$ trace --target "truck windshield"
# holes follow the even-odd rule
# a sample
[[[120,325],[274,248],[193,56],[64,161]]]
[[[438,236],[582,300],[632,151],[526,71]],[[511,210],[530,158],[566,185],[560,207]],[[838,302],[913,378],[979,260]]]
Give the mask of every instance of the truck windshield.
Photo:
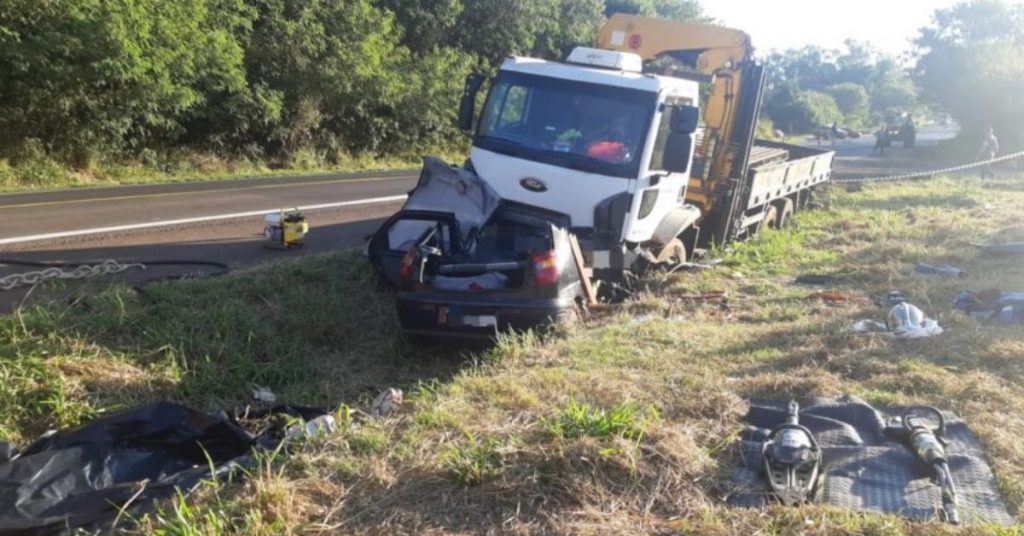
[[[636,177],[642,152],[657,98],[656,93],[504,71],[494,80],[474,143],[478,147],[495,152],[589,172],[620,177]]]

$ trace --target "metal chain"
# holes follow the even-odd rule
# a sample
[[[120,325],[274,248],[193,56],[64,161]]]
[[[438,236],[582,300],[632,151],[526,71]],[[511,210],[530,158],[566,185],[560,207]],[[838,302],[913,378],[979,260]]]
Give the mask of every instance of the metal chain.
[[[1024,151],[1014,153],[995,158],[947,168],[886,176],[861,178],[833,179],[833,182],[842,183],[853,183],[876,182],[907,180],[911,179],[929,177],[935,175],[956,172],[1019,158],[1024,157]]]
[[[63,279],[72,280],[81,279],[103,275],[114,275],[132,269],[146,270],[146,266],[141,263],[121,263],[115,260],[105,260],[98,264],[84,264],[71,269],[57,267],[47,268],[41,270],[12,274],[0,278],[0,291],[5,291],[24,286],[32,286],[51,279]]]

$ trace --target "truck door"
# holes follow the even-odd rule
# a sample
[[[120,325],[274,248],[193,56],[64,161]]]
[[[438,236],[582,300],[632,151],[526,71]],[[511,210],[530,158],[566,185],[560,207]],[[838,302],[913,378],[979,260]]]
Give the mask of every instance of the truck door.
[[[654,143],[646,175],[637,181],[630,214],[627,219],[624,240],[632,242],[644,242],[651,239],[664,217],[684,203],[694,148],[692,130],[697,126],[693,123],[696,111],[690,99],[669,97],[660,107],[660,117],[656,124],[656,130],[653,134]]]

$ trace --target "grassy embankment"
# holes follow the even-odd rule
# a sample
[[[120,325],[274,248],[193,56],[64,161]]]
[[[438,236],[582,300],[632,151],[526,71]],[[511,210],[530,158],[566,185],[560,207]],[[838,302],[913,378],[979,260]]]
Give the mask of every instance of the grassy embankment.
[[[460,162],[465,151],[450,148],[428,150],[384,157],[371,155],[346,156],[330,161],[311,153],[301,153],[290,160],[272,163],[260,161],[233,160],[202,153],[184,153],[171,157],[155,158],[151,161],[129,161],[93,162],[81,169],[72,169],[40,153],[30,155],[12,164],[9,160],[0,159],[0,193],[71,188],[220,180],[259,177],[267,177],[408,169],[417,169],[421,164],[421,154],[435,155],[453,162]]]
[[[408,392],[402,412],[387,421],[357,424],[268,462],[243,483],[209,487],[195,496],[165,504],[161,516],[144,519],[140,531],[169,534],[426,533],[528,532],[533,533],[848,534],[942,534],[953,530],[941,524],[912,524],[895,517],[860,514],[823,507],[773,508],[766,512],[732,509],[723,504],[747,398],[853,394],[879,404],[932,404],[959,413],[982,439],[1013,513],[1024,505],[1024,389],[1024,331],[979,324],[950,310],[957,290],[991,287],[1024,291],[1024,265],[1017,259],[984,258],[968,242],[1024,237],[1024,182],[1009,179],[988,183],[950,180],[874,187],[822,196],[823,208],[799,214],[794,228],[738,245],[720,270],[650,279],[649,290],[558,335],[508,337],[489,351],[441,344],[423,348],[397,335],[391,297],[375,288],[370,270],[354,253],[343,253],[216,279],[152,285],[143,295],[120,287],[74,301],[27,309],[0,320],[0,435],[22,442],[48,427],[72,425],[100,412],[164,397],[210,410],[243,402],[252,383],[269,386],[287,402],[361,407],[381,388],[398,385]],[[885,317],[867,298],[835,306],[807,298],[812,289],[789,284],[795,274],[833,272],[842,278],[837,288],[866,298],[899,287],[948,330],[939,338],[911,341],[851,335],[845,329],[854,319]],[[971,272],[965,280],[941,279],[914,274],[913,264],[920,261],[953,263]],[[728,290],[731,311],[682,299],[687,293]]]

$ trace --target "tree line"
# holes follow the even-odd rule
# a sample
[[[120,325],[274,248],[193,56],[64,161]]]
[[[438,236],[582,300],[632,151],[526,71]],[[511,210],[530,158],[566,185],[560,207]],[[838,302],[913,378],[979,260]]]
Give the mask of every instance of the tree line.
[[[562,59],[574,45],[590,43],[606,17],[617,11],[680,20],[707,20],[695,0],[147,0],[0,0],[0,168],[41,159],[59,168],[87,169],[105,161],[131,161],[166,170],[185,152],[203,152],[226,158],[288,166],[303,158],[329,165],[349,155],[379,156],[424,151],[461,142],[453,124],[464,76],[473,71],[491,72],[510,53]],[[848,42],[842,51],[812,47],[769,54],[765,116],[788,133],[802,132],[832,122],[868,129],[889,110],[908,110],[923,104],[947,110],[972,134],[992,125],[1003,139],[1024,143],[1024,30],[1024,9],[1002,0],[972,0],[935,12],[933,23],[919,33],[915,57],[902,61],[858,42]]]
[[[765,99],[764,112],[777,128],[788,134],[809,132],[818,127],[834,123],[864,130],[882,120],[890,113],[913,110],[918,101],[918,90],[906,74],[906,70],[895,58],[864,43],[848,40],[843,50],[832,50],[814,46],[782,52],[773,52],[766,59],[768,89]]]
[[[987,128],[993,128],[1001,140],[1004,149],[1024,147],[1024,54],[1024,6],[1003,0],[969,0],[934,12],[931,23],[919,31],[908,56],[900,59],[881,52],[863,43],[848,41],[842,51],[810,46],[802,49],[771,53],[766,59],[768,71],[768,88],[763,114],[787,134],[802,133],[836,122],[853,128],[872,129],[894,112],[950,114],[962,128],[961,137],[969,142],[960,144],[966,157],[977,151],[976,142]]]
[[[0,156],[15,165],[22,159],[44,156],[64,165],[83,168],[108,159],[131,159],[156,166],[183,150],[205,151],[228,157],[283,163],[304,155],[329,163],[348,154],[383,155],[446,144],[459,139],[452,127],[464,78],[470,71],[491,71],[511,52],[558,59],[575,44],[591,42],[604,19],[614,11],[686,20],[701,16],[699,3],[685,0],[0,0]]]

